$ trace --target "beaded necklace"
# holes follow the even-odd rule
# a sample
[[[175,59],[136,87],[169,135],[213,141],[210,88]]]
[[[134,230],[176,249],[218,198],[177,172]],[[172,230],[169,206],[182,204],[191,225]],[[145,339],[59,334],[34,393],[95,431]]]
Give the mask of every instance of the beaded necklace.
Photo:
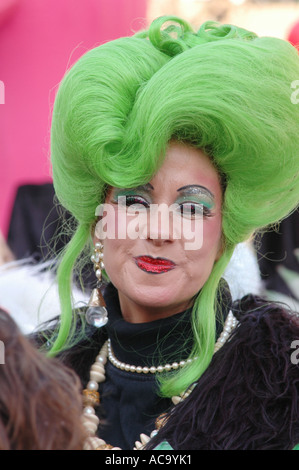
[[[109,444],[102,439],[96,436],[97,429],[100,421],[98,417],[95,413],[95,407],[99,405],[100,401],[99,391],[98,393],[99,384],[105,381],[105,366],[107,359],[116,367],[129,373],[144,374],[154,374],[177,369],[184,366],[197,358],[189,359],[185,361],[175,362],[171,364],[160,365],[156,367],[143,367],[127,364],[120,361],[115,357],[111,345],[109,338],[103,345],[90,369],[90,379],[86,387],[83,391],[83,410],[82,421],[88,435],[84,446],[84,450],[122,450]],[[229,312],[222,332],[215,345],[214,353],[220,349],[223,344],[227,341],[231,332],[237,325],[237,321],[231,312]],[[145,433],[140,435],[140,441],[136,441],[134,450],[142,450],[147,443],[158,431],[165,421],[163,413],[157,419],[155,424],[156,428],[148,437]],[[172,401],[175,405],[190,395],[196,384],[194,384],[179,396],[172,397]]]

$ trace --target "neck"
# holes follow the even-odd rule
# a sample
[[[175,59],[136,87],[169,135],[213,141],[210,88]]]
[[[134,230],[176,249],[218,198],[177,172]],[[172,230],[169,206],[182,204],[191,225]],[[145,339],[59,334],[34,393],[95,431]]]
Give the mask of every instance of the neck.
[[[149,306],[143,305],[133,302],[129,298],[118,292],[120,307],[122,315],[125,321],[132,323],[145,323],[169,317],[186,310],[192,306],[193,301],[183,302],[178,305],[168,305],[167,307],[161,306],[156,307],[151,305]]]

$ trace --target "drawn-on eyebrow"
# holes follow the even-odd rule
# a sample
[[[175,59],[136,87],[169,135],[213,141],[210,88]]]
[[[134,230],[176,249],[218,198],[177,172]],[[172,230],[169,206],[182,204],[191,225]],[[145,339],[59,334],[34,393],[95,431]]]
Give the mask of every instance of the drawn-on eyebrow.
[[[135,188],[133,189],[146,191],[150,191],[154,190],[154,188],[150,183],[146,183],[148,184],[138,186]]]
[[[176,191],[180,192],[182,191],[189,194],[198,194],[203,193],[203,192],[207,194],[213,199],[214,199],[214,195],[212,194],[210,190],[203,186],[193,184],[191,185],[187,185],[180,188]]]
[[[116,188],[116,190],[117,192],[122,191],[143,191],[148,192],[154,190],[154,187],[149,183],[148,183],[144,185],[140,185],[136,187],[130,188]]]

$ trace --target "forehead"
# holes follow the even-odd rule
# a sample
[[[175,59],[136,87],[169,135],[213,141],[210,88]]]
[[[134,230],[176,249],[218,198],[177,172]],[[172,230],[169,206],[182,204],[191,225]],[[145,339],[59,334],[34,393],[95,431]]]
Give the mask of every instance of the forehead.
[[[217,170],[210,159],[202,150],[183,142],[171,141],[168,146],[163,163],[156,173],[148,183],[137,187],[131,188],[131,190],[140,190],[156,194],[168,194],[176,192],[181,188],[187,186],[201,186],[207,189],[212,195],[221,205],[222,197],[222,190],[221,179]],[[110,186],[107,188],[106,201],[118,189]]]
[[[151,182],[155,187],[155,184],[164,184],[171,183],[183,186],[187,184],[190,185],[195,184],[204,184],[209,190],[209,186],[216,193],[221,193],[220,177],[217,170],[210,159],[202,150],[181,142],[171,142],[168,147],[163,164],[152,179]]]

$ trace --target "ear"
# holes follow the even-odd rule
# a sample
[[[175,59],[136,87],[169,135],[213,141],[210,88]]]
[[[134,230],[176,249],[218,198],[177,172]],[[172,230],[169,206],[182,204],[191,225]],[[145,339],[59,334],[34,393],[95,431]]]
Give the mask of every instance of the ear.
[[[93,244],[94,246],[97,243],[102,243],[102,240],[99,239],[96,234],[96,225],[99,219],[97,218],[93,223],[91,226],[91,227],[90,231]]]
[[[95,243],[99,243],[103,244],[103,241],[97,237],[95,233],[93,233],[92,236],[93,245],[97,244]]]

